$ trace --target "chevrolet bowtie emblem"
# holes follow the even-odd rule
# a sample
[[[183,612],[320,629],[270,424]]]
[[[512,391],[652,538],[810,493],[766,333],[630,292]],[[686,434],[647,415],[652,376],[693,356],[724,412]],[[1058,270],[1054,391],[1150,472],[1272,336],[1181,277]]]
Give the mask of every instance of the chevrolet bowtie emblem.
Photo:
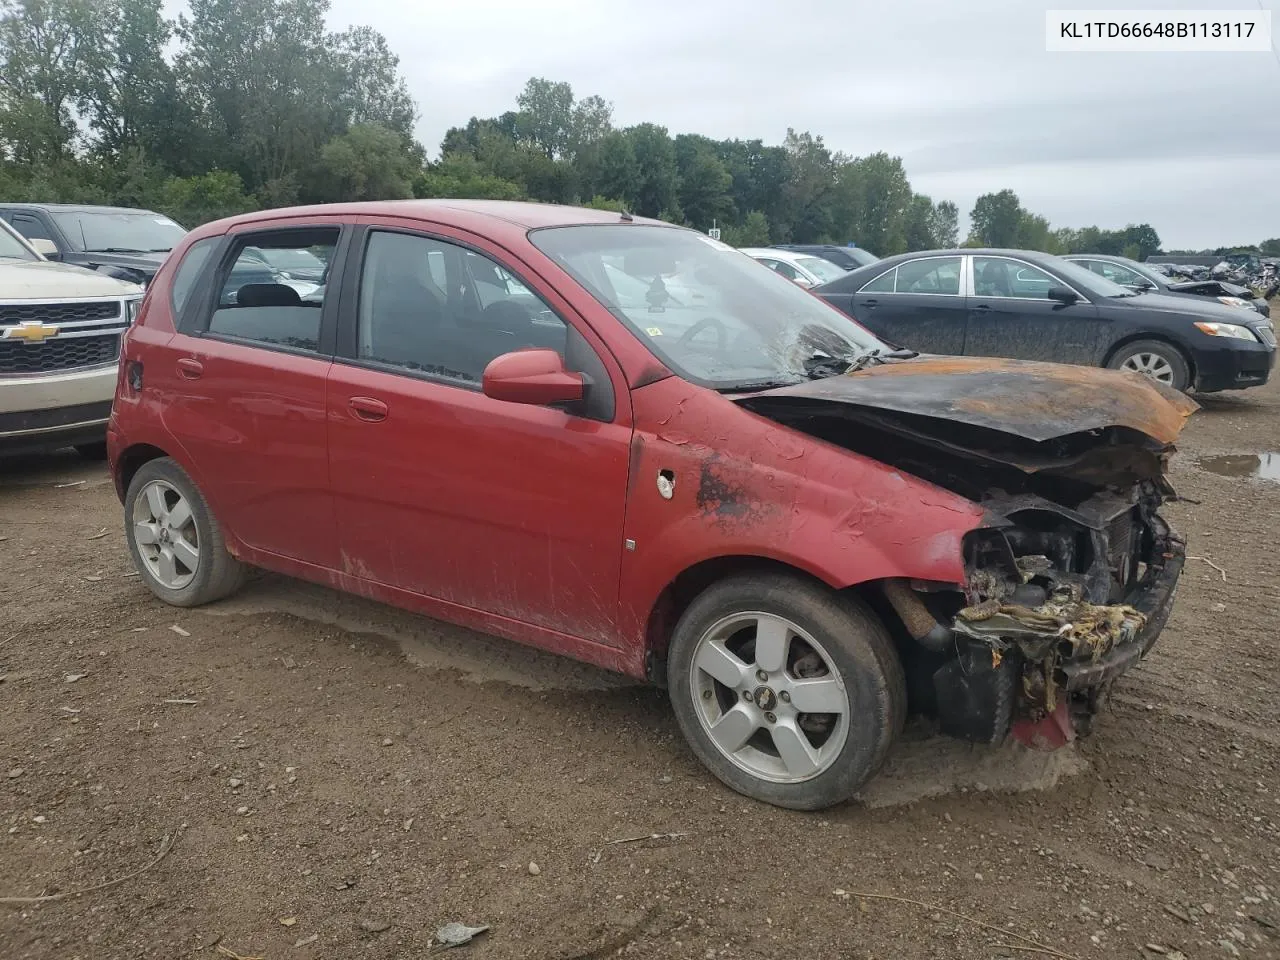
[[[24,340],[29,343],[39,343],[58,335],[59,327],[48,326],[38,321],[26,321],[15,327],[11,327],[4,330],[2,335],[4,339],[17,339]]]

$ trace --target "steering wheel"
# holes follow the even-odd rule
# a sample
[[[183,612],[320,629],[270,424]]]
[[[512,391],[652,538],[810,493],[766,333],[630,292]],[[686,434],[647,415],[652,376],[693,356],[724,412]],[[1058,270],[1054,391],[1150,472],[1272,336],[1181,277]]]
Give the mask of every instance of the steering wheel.
[[[678,338],[676,346],[684,346],[690,343],[699,333],[708,328],[716,329],[717,349],[724,351],[728,344],[728,332],[722,321],[714,317],[706,317],[696,322]]]

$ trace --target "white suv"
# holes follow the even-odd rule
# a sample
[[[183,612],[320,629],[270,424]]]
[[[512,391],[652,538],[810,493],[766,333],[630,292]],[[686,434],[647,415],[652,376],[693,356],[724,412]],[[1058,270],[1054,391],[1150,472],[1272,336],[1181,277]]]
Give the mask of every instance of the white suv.
[[[134,318],[143,295],[142,287],[83,268],[49,261],[31,244],[0,220],[0,453],[73,446],[85,456],[96,458],[105,455],[105,429],[114,393],[121,336]]]

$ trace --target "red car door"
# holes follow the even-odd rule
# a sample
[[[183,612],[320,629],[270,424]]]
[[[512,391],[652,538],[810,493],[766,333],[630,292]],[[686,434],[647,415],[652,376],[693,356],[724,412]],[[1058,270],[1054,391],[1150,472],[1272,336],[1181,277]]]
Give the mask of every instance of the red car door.
[[[613,360],[563,299],[494,244],[444,228],[434,235],[375,226],[353,243],[351,276],[360,275],[359,288],[343,298],[338,357],[329,377],[329,456],[344,573],[587,640],[614,644],[631,431],[629,399]],[[528,347],[551,347],[592,381],[584,402],[572,410],[497,401],[480,392],[482,370],[495,356]]]
[[[342,235],[340,224],[282,228],[257,225],[230,238],[216,267],[204,307],[147,364],[147,378],[161,377],[169,387],[163,420],[181,444],[190,468],[232,536],[255,550],[329,567],[337,566],[338,551],[327,471],[326,386],[332,351],[337,304],[324,286],[296,283],[270,269],[259,250],[307,249],[323,258],[334,258]]]

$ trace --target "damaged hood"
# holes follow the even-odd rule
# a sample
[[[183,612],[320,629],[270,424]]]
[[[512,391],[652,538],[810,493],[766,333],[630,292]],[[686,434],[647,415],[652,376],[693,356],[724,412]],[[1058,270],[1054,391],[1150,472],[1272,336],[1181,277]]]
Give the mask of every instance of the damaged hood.
[[[739,403],[758,412],[791,404],[837,403],[867,410],[900,414],[971,426],[1040,442],[1116,426],[1142,433],[1161,445],[1172,444],[1183,428],[1186,418],[1199,407],[1186,396],[1135,373],[1071,365],[1002,359],[946,356],[887,363],[849,374],[836,376],[736,398]]]

